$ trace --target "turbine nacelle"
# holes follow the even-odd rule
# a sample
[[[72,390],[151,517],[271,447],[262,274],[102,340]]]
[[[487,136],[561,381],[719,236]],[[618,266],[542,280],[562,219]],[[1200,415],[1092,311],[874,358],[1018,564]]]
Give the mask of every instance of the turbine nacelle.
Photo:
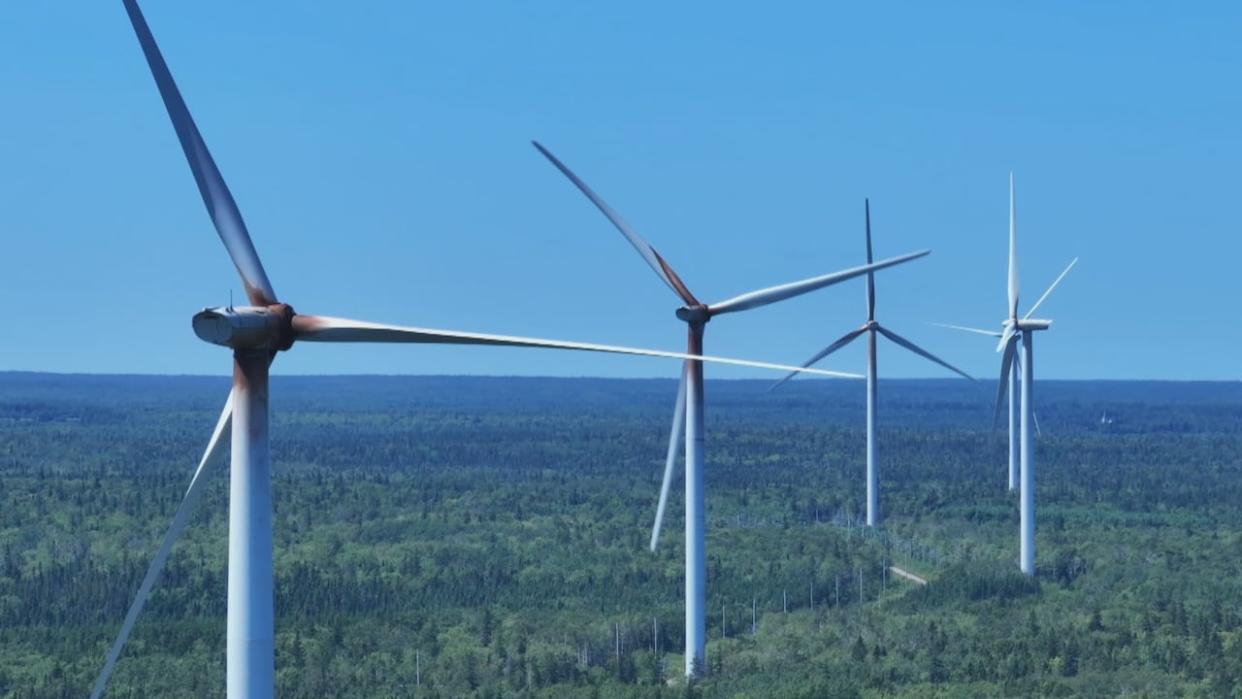
[[[1007,319],[1002,322],[1002,333],[1019,332],[1025,330],[1037,331],[1049,329],[1053,320],[1047,319],[1019,318],[1021,319]]]
[[[295,314],[292,308],[285,304],[273,304],[269,306],[228,307],[206,308],[193,316],[193,328],[196,335],[206,342],[235,349],[282,351],[290,348],[294,340],[292,321]]]
[[[1016,328],[1021,331],[1033,331],[1046,330],[1050,328],[1052,321],[1045,319],[1021,319],[1016,323]]]

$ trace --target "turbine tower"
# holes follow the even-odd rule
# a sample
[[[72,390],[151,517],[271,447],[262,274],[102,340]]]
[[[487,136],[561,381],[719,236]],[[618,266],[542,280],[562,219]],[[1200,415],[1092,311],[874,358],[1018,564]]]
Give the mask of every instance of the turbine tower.
[[[231,432],[226,677],[228,699],[265,699],[274,695],[274,648],[272,510],[269,439],[269,367],[279,352],[290,350],[295,342],[372,342],[536,347],[710,361],[786,371],[794,367],[742,360],[584,343],[399,326],[295,313],[291,306],[280,301],[267,276],[237,206],[188,111],[135,0],[123,2],[216,231],[238,271],[251,306],[207,308],[193,316],[193,329],[200,339],[233,350],[233,387],[192,480],[134,599],[92,692],[92,699],[100,697],[128,637],[174,545],[202,495],[202,485],[227,432]],[[834,377],[838,373],[813,371]]]
[[[875,282],[873,273],[868,273],[866,294],[867,320],[862,326],[847,333],[805,362],[802,367],[811,366],[865,334],[868,339],[867,351],[866,452],[866,489],[867,501],[866,522],[869,527],[878,526],[880,522],[878,468],[876,457],[877,369],[877,334],[883,336],[899,346],[964,377],[973,381],[972,377],[882,325],[875,318]],[[865,200],[866,264],[873,262],[869,200]],[[791,373],[772,386],[772,390],[794,377],[797,373]]]
[[[684,366],[676,400],[664,474],[650,546],[654,550],[658,540],[673,474],[679,429],[685,423],[685,642],[685,673],[690,678],[705,671],[706,619],[705,491],[704,486],[704,400],[702,367],[699,361],[687,361]],[[676,310],[676,317],[687,324],[687,352],[701,354],[705,324],[715,316],[757,308],[924,256],[930,251],[920,251],[821,276],[746,293],[715,304],[704,304],[697,299],[663,257],[582,180],[540,143],[534,142],[534,146],[584,194],[626,238],[657,275],[678,297],[684,305]]]
[[[1019,564],[1024,575],[1033,576],[1035,572],[1034,438],[1038,429],[1034,411],[1034,376],[1033,337],[1035,332],[1049,329],[1053,321],[1031,318],[1034,313],[1079,260],[1075,257],[1023,316],[1019,318],[1019,281],[1017,265],[1014,178],[1010,172],[1009,185],[1009,242],[1007,288],[1007,314],[1000,333],[971,327],[949,325],[944,327],[998,337],[997,352],[1002,353],[1001,370],[994,419],[999,422],[1001,408],[1008,390],[1010,413],[1010,490],[1018,489],[1020,500],[1020,551]],[[1022,374],[1015,418],[1015,393],[1019,392],[1018,371]],[[1018,348],[1019,341],[1022,347],[1020,359]],[[1018,463],[1015,471],[1015,455]]]

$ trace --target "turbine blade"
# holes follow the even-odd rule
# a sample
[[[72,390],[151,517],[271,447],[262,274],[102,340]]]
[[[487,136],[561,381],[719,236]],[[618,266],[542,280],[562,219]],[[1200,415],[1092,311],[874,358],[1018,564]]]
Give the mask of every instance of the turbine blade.
[[[1002,338],[1002,333],[998,332],[971,327],[933,322],[927,323],[934,326],[962,331],[998,338]]]
[[[814,369],[804,369],[787,365],[706,355],[693,355],[683,353],[608,345],[512,336],[388,325],[322,316],[298,315],[293,317],[293,331],[298,341],[405,343],[507,346],[544,348],[609,353],[691,360],[785,371],[797,371],[826,376],[849,378],[863,378],[857,374]]]
[[[1012,324],[1007,323],[1003,332],[1000,336],[996,349],[997,352],[1001,352],[1012,337],[1016,337],[1017,331]]]
[[[1008,269],[1008,282],[1007,289],[1009,309],[1009,318],[1017,319],[1017,313],[1019,290],[1019,284],[1016,251],[1016,229],[1014,183],[1013,173],[1011,171],[1009,185],[1009,246]]]
[[[865,265],[799,281],[749,292],[709,306],[710,314],[715,315],[752,309],[794,297],[866,274],[922,257],[930,253],[928,249]]]
[[[123,622],[122,627],[106,657],[105,663],[92,691],[91,699],[99,699],[103,691],[127,640],[165,564],[173,546],[179,537],[201,498],[206,478],[221,444],[221,437],[231,426],[233,395],[231,391],[203,455],[161,544],[144,577]]]
[[[975,379],[967,373],[944,361],[892,331],[878,324],[876,326],[878,331],[890,340],[899,345],[969,380],[974,381]]]
[[[1037,415],[1033,410],[1032,415],[1033,423],[1035,427],[1036,431],[1038,437],[1042,437],[1042,430],[1040,427]]]
[[[865,325],[846,334],[822,350],[801,365],[805,368],[811,366],[839,349],[847,345],[868,330]],[[799,372],[791,372],[768,388],[769,393],[770,392],[794,377]]]
[[[1015,360],[1015,350],[1017,338],[1016,336],[1011,335],[1004,347],[1004,352],[1002,356],[1001,372],[994,417],[994,430],[999,423],[1002,408],[1007,392],[1009,373]]]
[[[650,544],[650,551],[655,552],[661,530],[674,471],[681,435],[685,428],[685,410],[686,388],[688,365],[684,363],[677,394],[664,472]]]
[[[875,287],[874,272],[867,272],[867,288],[868,320],[874,320],[875,316]],[[866,241],[866,261],[868,265],[873,264],[872,238],[871,235],[871,223],[869,205],[869,199],[865,199]]]
[[[686,305],[695,306],[701,305],[678,276],[658,252],[641,236],[610,206],[583,181],[538,141],[531,141],[535,148],[541,153],[575,185],[612,223],[621,232],[655,272],[681,299]]]
[[[1029,319],[1036,310],[1074,266],[1077,262],[1079,258],[1075,257],[1069,264],[1053,282],[1041,296],[1033,306],[1027,312],[1023,319]]]
[[[196,182],[209,214],[217,231],[240,275],[251,303],[257,307],[277,303],[277,298],[260,261],[239,210],[196,126],[135,0],[124,0],[124,4]]]

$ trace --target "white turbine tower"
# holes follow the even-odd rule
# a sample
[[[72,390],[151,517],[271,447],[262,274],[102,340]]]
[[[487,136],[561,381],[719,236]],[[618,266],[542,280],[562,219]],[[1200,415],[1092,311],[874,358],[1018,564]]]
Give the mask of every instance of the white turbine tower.
[[[656,548],[673,475],[679,427],[685,421],[685,612],[685,672],[688,677],[705,671],[706,621],[705,492],[704,487],[704,401],[701,362],[689,361],[684,366],[677,397],[664,474],[651,541],[652,550]],[[809,279],[750,292],[715,304],[705,305],[692,294],[664,258],[583,181],[541,144],[535,141],[534,146],[576,186],[611,222],[626,238],[658,276],[685,304],[676,311],[676,316],[688,325],[688,353],[701,353],[705,324],[717,315],[757,308],[927,255],[929,251],[921,251]]]
[[[274,695],[274,612],[268,385],[269,368],[278,353],[289,349],[297,341],[497,345],[600,352],[708,361],[788,371],[790,366],[680,353],[593,344],[387,325],[336,318],[296,314],[290,306],[278,301],[236,205],[181,96],[135,1],[124,0],[124,4],[213,224],[242,279],[251,307],[207,308],[193,316],[193,330],[202,340],[233,349],[233,388],[178,510],[139,588],[93,689],[92,699],[100,697],[128,637],[174,545],[202,495],[202,485],[228,430],[232,440],[229,503],[228,597],[226,682],[228,699],[265,699]],[[833,377],[838,373],[812,371]]]
[[[1007,289],[1007,314],[1000,333],[976,328],[949,325],[944,327],[998,337],[997,351],[1003,353],[995,412],[997,422],[1008,390],[1009,396],[1010,490],[1018,489],[1020,493],[1020,569],[1030,577],[1035,573],[1034,439],[1039,426],[1035,419],[1033,390],[1034,378],[1033,340],[1034,332],[1049,329],[1053,321],[1032,318],[1033,314],[1079,260],[1075,257],[1023,316],[1018,317],[1019,283],[1017,266],[1014,179],[1011,172],[1009,182],[1009,243]],[[1015,402],[1015,394],[1019,392],[1018,371],[1021,371],[1020,394]],[[1022,343],[1021,360],[1017,350],[1018,342]]]
[[[973,377],[944,361],[880,324],[875,318],[875,282],[873,273],[868,273],[866,294],[867,310],[867,320],[862,326],[849,332],[806,361],[802,366],[809,367],[849,344],[865,333],[868,337],[867,355],[866,450],[866,490],[867,502],[866,521],[868,526],[875,527],[880,522],[878,467],[876,458],[877,368],[877,334],[882,335],[894,343],[972,381]],[[873,259],[869,199],[865,201],[866,259],[870,265]],[[771,387],[775,388],[797,374],[791,373]]]

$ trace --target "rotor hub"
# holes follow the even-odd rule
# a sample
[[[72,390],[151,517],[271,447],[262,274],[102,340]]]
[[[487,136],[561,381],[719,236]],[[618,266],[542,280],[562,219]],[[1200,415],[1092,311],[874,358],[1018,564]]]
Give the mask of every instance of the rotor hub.
[[[711,316],[709,308],[704,305],[698,305],[679,308],[676,312],[677,317],[685,322],[693,324],[704,324],[710,320]]]

